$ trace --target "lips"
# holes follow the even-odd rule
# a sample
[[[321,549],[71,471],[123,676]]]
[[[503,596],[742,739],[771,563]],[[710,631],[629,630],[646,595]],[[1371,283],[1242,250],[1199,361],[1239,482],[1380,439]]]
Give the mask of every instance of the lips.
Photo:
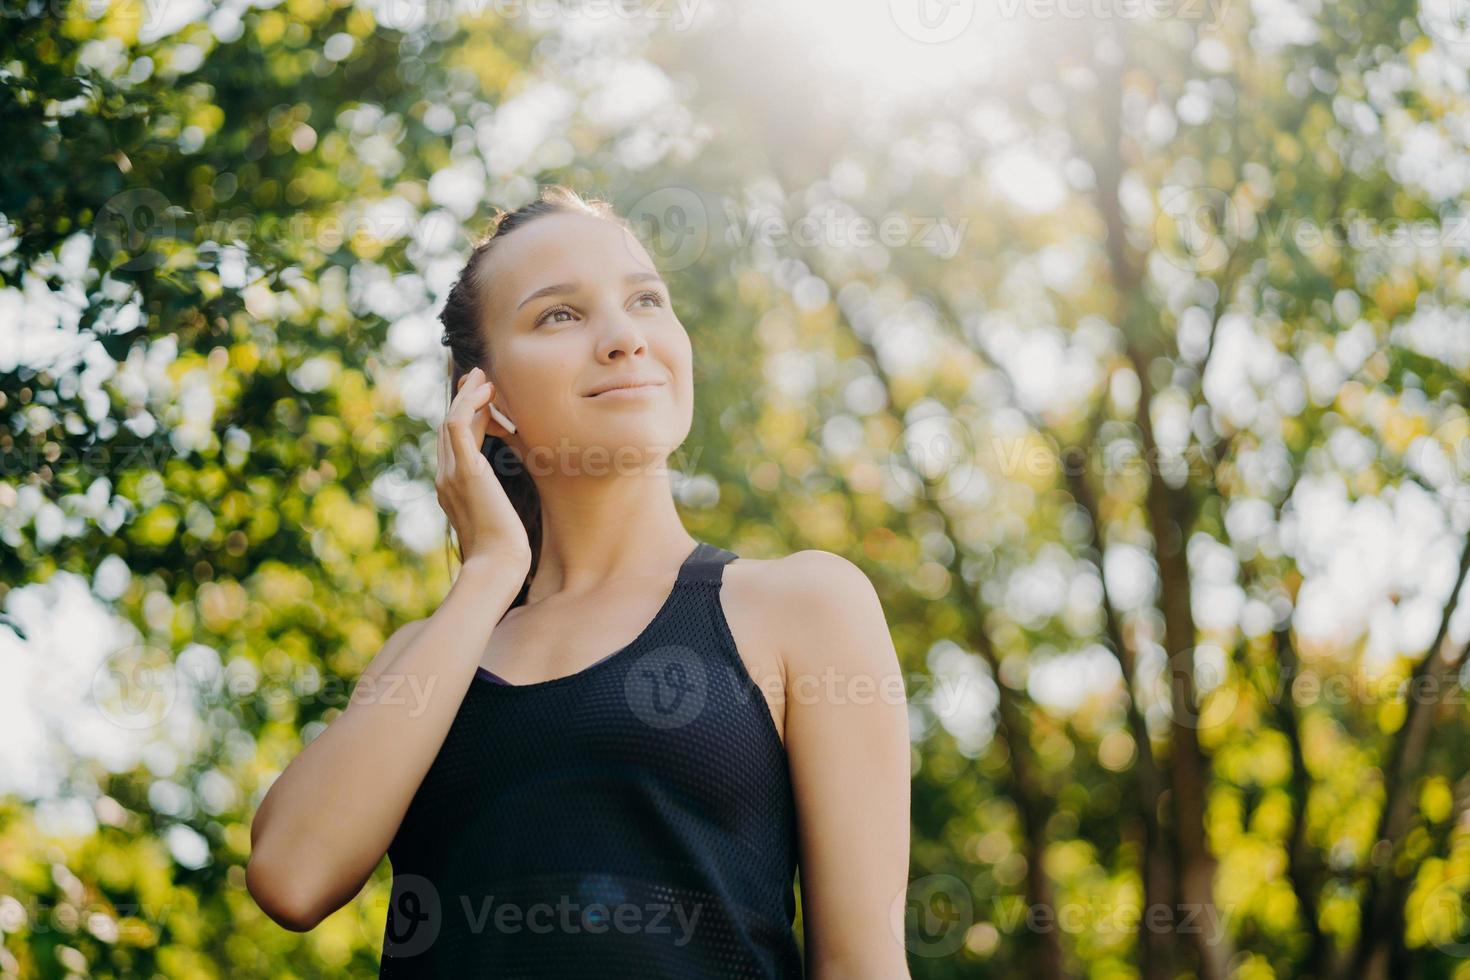
[[[585,397],[595,397],[606,392],[621,389],[646,387],[663,385],[663,381],[656,379],[629,379],[624,381],[607,382],[592,389]]]

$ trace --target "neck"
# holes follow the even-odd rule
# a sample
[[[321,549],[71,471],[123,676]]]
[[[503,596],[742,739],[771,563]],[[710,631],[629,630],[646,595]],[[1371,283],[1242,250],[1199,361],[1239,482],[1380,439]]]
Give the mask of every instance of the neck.
[[[676,509],[668,472],[663,468],[600,478],[560,479],[539,487],[542,525],[539,558],[526,602],[531,603],[562,592],[584,593],[614,579],[665,575],[691,552],[697,541],[685,529]]]

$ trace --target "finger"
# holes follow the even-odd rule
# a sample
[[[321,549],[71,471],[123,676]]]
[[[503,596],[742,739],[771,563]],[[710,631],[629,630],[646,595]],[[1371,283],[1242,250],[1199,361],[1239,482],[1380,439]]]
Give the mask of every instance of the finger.
[[[488,381],[478,385],[464,389],[451,405],[449,416],[453,419],[466,422],[470,421],[486,397],[486,389],[493,390],[493,386]]]
[[[489,421],[485,407],[493,397],[494,385],[488,382],[467,393],[459,420],[470,429],[470,433],[476,446],[482,446],[485,440]]]
[[[454,446],[457,459],[457,466],[462,466],[466,475],[478,474],[479,468],[476,459],[480,455],[471,442],[471,435],[465,427],[457,427],[454,433]]]
[[[441,473],[446,480],[452,479],[455,471],[450,432],[447,421],[440,424],[438,449],[441,468]]]
[[[462,403],[466,391],[473,389],[473,384],[467,387],[465,383],[466,379],[462,378],[459,386],[451,399],[445,415],[445,420],[452,417],[458,406]]]
[[[475,446],[480,448],[484,445],[490,420],[488,412],[488,408],[494,395],[494,384],[486,384],[482,393],[474,398],[475,409],[470,421],[471,435]]]
[[[446,420],[454,416],[456,412],[460,410],[468,394],[473,391],[475,386],[470,385],[466,386],[462,386],[451,401],[448,409],[446,413]]]
[[[455,457],[456,473],[462,466],[466,474],[475,474],[481,472],[479,462],[483,460],[483,456],[473,442],[472,425],[455,425],[450,428],[453,444],[451,452]]]
[[[494,385],[487,383],[476,400],[476,408],[469,425],[468,436],[478,472],[478,461],[485,459],[483,451],[487,436],[490,420],[488,409],[494,394]]]
[[[451,401],[451,411],[456,402],[460,400],[466,390],[472,390],[487,380],[482,370],[476,367],[459,379],[458,386],[454,397]]]

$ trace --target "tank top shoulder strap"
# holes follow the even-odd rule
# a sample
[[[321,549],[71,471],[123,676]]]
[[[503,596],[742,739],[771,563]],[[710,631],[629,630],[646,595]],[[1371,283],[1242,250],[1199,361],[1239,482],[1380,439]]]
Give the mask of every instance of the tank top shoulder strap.
[[[761,685],[756,682],[739,649],[724,611],[721,589],[725,567],[740,556],[735,552],[702,542],[681,569],[680,578],[685,596],[674,627],[678,634],[673,640],[712,672],[705,674],[708,698],[715,698],[717,689],[731,714],[724,723],[724,738],[736,740],[748,739],[745,745],[752,753],[767,753],[775,765],[785,766],[784,744]]]
[[[717,584],[721,582],[725,564],[739,557],[736,553],[699,540],[696,548],[681,566],[678,577],[678,583],[700,583]]]

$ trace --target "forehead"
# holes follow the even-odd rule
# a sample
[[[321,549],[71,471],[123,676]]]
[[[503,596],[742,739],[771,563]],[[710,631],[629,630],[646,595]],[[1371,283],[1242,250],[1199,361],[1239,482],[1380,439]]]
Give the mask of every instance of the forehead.
[[[543,286],[559,283],[592,283],[603,279],[620,283],[629,272],[657,271],[643,247],[631,233],[612,221],[581,213],[555,213],[532,220],[496,243],[486,256],[480,273],[488,308],[506,315],[513,313],[517,304],[529,293]]]

